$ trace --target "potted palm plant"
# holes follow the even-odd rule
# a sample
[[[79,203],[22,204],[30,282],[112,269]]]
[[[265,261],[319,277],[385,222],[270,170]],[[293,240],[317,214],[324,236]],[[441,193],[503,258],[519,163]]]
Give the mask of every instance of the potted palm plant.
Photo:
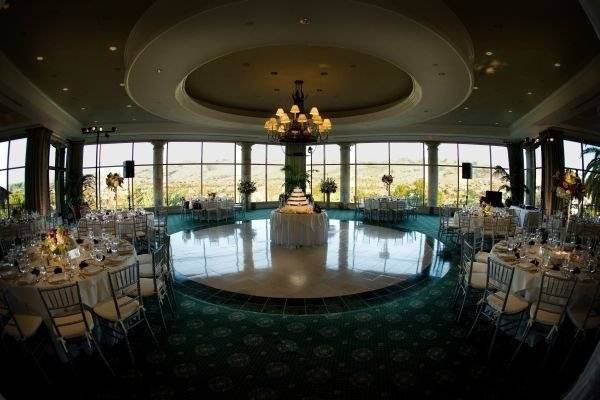
[[[323,180],[322,180],[320,184],[320,192],[325,194],[326,196],[326,200],[327,208],[330,208],[330,197],[331,193],[335,193],[337,190],[337,185],[334,179],[332,178],[327,178]]]
[[[510,174],[504,168],[499,165],[495,165],[493,172],[493,177],[497,178],[503,183],[499,188],[500,191],[504,190],[506,194],[505,205],[509,208],[512,204],[511,192],[512,190],[510,183]],[[525,184],[523,187],[525,193],[530,193],[528,188]]]
[[[296,187],[300,187],[304,192],[306,189],[306,183],[310,184],[310,176],[307,172],[295,167],[291,165],[286,165],[281,169],[285,174],[285,182],[284,180],[285,193],[289,193]]]

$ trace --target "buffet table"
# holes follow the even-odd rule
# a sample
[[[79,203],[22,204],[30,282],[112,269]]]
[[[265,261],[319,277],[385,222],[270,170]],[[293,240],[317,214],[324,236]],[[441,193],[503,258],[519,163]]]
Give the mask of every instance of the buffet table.
[[[311,246],[316,246],[326,244],[327,240],[328,222],[327,212],[303,214],[283,213],[275,210],[271,212],[270,223],[271,243],[288,247]]]

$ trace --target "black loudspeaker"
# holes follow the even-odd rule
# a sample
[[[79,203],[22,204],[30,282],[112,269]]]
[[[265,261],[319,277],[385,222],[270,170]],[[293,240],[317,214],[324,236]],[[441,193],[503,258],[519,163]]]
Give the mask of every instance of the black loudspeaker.
[[[132,160],[128,160],[123,162],[123,177],[126,178],[134,178],[135,176],[135,168],[134,161]]]
[[[465,179],[472,179],[472,164],[470,163],[462,163],[462,178]]]

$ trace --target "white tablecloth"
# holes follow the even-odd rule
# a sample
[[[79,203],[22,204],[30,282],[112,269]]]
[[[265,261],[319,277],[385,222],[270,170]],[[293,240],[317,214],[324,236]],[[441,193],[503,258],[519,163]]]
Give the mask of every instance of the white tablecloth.
[[[291,214],[281,213],[274,209],[271,214],[270,221],[271,243],[290,247],[303,246],[313,246],[322,245],[327,242],[328,218],[326,212],[307,214]]]
[[[515,210],[516,214],[518,218],[519,226],[523,227],[525,221],[526,221],[528,214],[535,213],[539,213],[540,211],[539,210],[531,209],[526,209],[516,206],[512,206],[509,208]]]
[[[541,270],[531,269],[529,261],[523,261],[521,266],[518,264],[508,263],[515,266],[514,271],[513,279],[511,287],[511,292],[515,293],[519,293],[525,297],[528,301],[533,302],[537,300],[537,296],[541,285],[542,274]],[[596,285],[597,275],[594,279],[590,279],[584,272],[577,276],[577,281],[570,307],[577,309],[587,309],[592,299]],[[505,263],[497,256],[496,247],[495,245],[491,252],[491,257],[496,260]],[[534,252],[527,255],[533,256]]]

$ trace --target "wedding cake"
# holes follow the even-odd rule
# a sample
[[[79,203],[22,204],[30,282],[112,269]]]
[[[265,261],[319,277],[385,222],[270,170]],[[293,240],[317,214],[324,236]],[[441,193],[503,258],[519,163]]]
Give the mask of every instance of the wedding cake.
[[[313,212],[312,208],[309,204],[307,199],[303,191],[299,187],[295,187],[290,195],[287,200],[286,205],[279,210],[282,213],[305,214],[309,214]]]
[[[303,191],[299,187],[295,187],[289,197],[287,201],[287,205],[292,206],[306,206],[308,205],[308,201]]]

